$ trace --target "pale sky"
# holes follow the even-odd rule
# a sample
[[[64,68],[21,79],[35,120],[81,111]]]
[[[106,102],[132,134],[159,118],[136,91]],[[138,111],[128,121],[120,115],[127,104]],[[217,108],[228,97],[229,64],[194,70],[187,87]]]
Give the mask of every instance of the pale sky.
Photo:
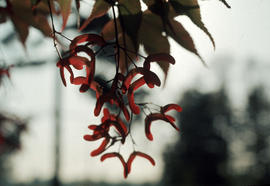
[[[214,51],[208,37],[185,17],[178,18],[191,34],[197,46],[198,51],[210,67],[206,69],[197,57],[181,48],[172,41],[172,54],[176,59],[176,64],[171,68],[165,88],[155,89],[151,101],[161,105],[179,100],[179,92],[189,89],[196,83],[201,83],[201,87],[206,91],[216,88],[220,81],[219,73],[227,69],[218,69],[218,60],[224,56],[228,59],[230,65],[242,68],[247,59],[252,58],[269,66],[270,60],[269,50],[270,46],[270,0],[227,0],[233,9],[227,9],[223,4],[216,0],[201,1],[201,11],[203,20],[216,42],[216,50]],[[55,85],[56,65],[47,65],[42,68],[19,70],[13,68],[11,82],[5,81],[5,89],[0,91],[0,96],[5,98],[1,103],[0,109],[9,111],[23,117],[32,116],[28,131],[23,136],[22,150],[12,158],[14,180],[23,181],[29,181],[35,179],[50,179],[53,171],[53,101],[53,96]],[[100,122],[92,116],[94,100],[80,94],[77,87],[69,86],[63,89],[63,100],[62,147],[62,157],[61,178],[65,181],[73,181],[83,179],[95,181],[108,181],[113,182],[124,181],[122,165],[116,160],[111,159],[101,163],[98,158],[90,158],[89,153],[99,143],[90,143],[83,140],[82,136],[88,132],[87,128],[88,124]],[[177,134],[172,128],[164,124],[152,129],[155,136],[154,142],[148,142],[143,135],[135,135],[139,149],[152,155],[156,161],[156,166],[154,167],[143,159],[136,159],[131,173],[126,181],[131,182],[159,181],[163,165],[161,153],[166,144],[173,143]],[[30,33],[34,35],[27,40],[27,55],[19,43],[16,48],[9,46],[0,46],[5,50],[11,51],[6,53],[5,58],[11,61],[15,59],[13,52],[17,52],[26,59],[35,59],[36,52],[45,59],[52,59],[56,54],[51,40],[46,39],[42,54],[30,46],[35,42],[35,36],[40,34],[33,29]],[[239,78],[235,74],[228,79],[229,86],[236,87],[235,82],[243,81],[243,77]],[[0,25],[0,38],[5,35],[4,31],[12,29],[10,24]],[[143,127],[138,127],[137,132],[143,134]],[[127,147],[123,152],[132,150]],[[160,70],[155,67],[156,73]],[[231,91],[237,93],[235,89]]]

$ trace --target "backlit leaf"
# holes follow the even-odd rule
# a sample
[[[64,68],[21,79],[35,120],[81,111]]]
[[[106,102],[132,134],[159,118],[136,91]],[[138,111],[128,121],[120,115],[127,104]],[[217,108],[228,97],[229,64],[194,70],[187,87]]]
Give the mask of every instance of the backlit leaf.
[[[120,54],[119,63],[120,71],[124,73],[128,68],[131,63],[135,63],[137,58],[137,56],[136,54],[138,50],[138,45],[136,46],[134,46],[134,43],[133,43],[131,38],[127,35],[120,35],[119,40],[119,44],[122,48],[121,50],[120,48],[119,56]],[[126,50],[122,49],[124,48],[128,49]]]
[[[52,32],[52,31],[48,22],[46,16],[49,12],[48,7],[43,4],[45,3],[39,3],[35,10],[35,15],[32,11],[31,2],[30,0],[20,1],[22,0],[14,0],[10,2],[12,3],[12,11],[13,13],[9,15],[14,25],[16,30],[20,37],[21,42],[24,44],[28,35],[29,30],[29,26],[33,26],[34,27],[41,31],[45,36],[50,36]]]
[[[190,18],[192,22],[206,33],[210,39],[214,47],[215,47],[215,43],[213,38],[211,34],[210,34],[208,30],[205,26],[201,19],[201,17],[200,8],[197,0],[172,0],[170,1],[173,5],[173,7],[178,14],[181,15],[184,13],[185,14]]]
[[[63,22],[62,25],[62,29],[63,31],[65,27],[69,16],[71,12],[71,6],[72,0],[57,0],[59,4],[61,12]]]
[[[31,0],[31,4],[33,8],[35,6],[38,5],[38,3],[42,0]]]
[[[196,48],[192,38],[182,25],[180,22],[174,20],[170,20],[171,24],[173,30],[172,31],[169,27],[168,30],[168,34],[180,45],[189,51],[197,55],[205,65],[204,59],[203,61],[202,57],[199,54]]]
[[[115,21],[111,20],[107,23],[106,23],[101,32],[101,34],[105,41],[107,41],[114,40],[115,38],[115,27],[114,22]],[[121,29],[119,21],[119,19],[116,20],[117,24],[117,28],[119,33],[123,32],[121,30]]]
[[[145,50],[147,54],[164,53],[170,53],[170,45],[167,37],[163,35],[166,32],[163,32],[163,26],[162,21],[158,15],[154,14],[149,11],[145,11],[143,14],[142,24],[140,29],[139,32],[139,40],[141,44],[143,44]],[[161,68],[165,74],[166,77],[169,68],[169,64],[167,63],[158,63],[158,64]]]
[[[104,0],[96,0],[96,1],[91,12],[90,16],[88,18],[83,24],[80,28],[80,30],[83,30],[90,22],[96,18],[98,18],[106,14],[109,9],[112,6],[109,3]]]
[[[140,27],[142,15],[140,1],[138,0],[120,0],[118,2],[120,3],[118,4],[119,10],[119,19],[122,29],[122,33],[127,34],[133,42],[134,48],[137,48],[138,43],[137,41],[138,35],[138,31]]]

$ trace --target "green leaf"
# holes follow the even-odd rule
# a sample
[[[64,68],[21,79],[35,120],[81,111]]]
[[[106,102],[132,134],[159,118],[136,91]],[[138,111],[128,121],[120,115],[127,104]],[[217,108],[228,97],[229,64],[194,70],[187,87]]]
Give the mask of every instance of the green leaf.
[[[101,34],[103,37],[105,41],[107,41],[114,40],[115,38],[115,27],[114,22],[115,21],[111,20],[110,21],[106,23],[101,32]],[[122,32],[119,21],[120,20],[116,19],[118,34],[122,33]]]
[[[62,29],[63,31],[65,27],[69,16],[71,11],[71,6],[72,0],[57,0],[59,4],[61,11],[62,18],[63,22],[62,25]]]
[[[127,66],[129,66],[131,62],[135,62],[137,56],[136,54],[138,50],[138,45],[136,46],[134,46],[132,39],[127,34],[123,35],[122,29],[119,22],[119,19],[116,19],[118,32],[118,38],[119,44],[121,48],[127,48],[126,52],[122,49],[120,49],[120,58],[119,65],[121,72],[125,72],[127,68]],[[109,41],[115,39],[115,29],[114,22],[115,21],[111,20],[103,27],[101,34],[103,37],[105,41]],[[125,40],[124,38],[125,36]]]
[[[143,0],[143,2],[147,5],[149,10],[154,13],[159,15],[163,15],[164,16],[168,14],[168,5],[170,5],[166,2],[162,0]]]
[[[16,19],[16,17],[12,16],[11,18],[11,22],[12,21],[16,31],[18,34],[21,41],[24,46],[25,46],[25,44],[27,37],[29,33],[28,24],[27,24],[21,20],[20,19]]]
[[[192,22],[206,33],[210,39],[215,49],[215,44],[214,40],[212,36],[207,29],[201,19],[200,8],[197,0],[172,0],[170,1],[175,11],[178,15],[186,14],[191,20]]]
[[[80,28],[80,30],[83,30],[90,22],[96,18],[98,18],[106,14],[111,7],[111,5],[107,2],[104,0],[96,0],[96,1],[91,12],[90,16],[88,18],[83,24]]]
[[[135,63],[137,58],[137,56],[138,46],[134,46],[132,39],[127,35],[125,35],[125,36],[121,34],[119,37],[119,44],[121,47],[122,48],[126,48],[127,50],[120,49],[119,55],[120,53],[120,58],[119,65],[121,72],[126,72],[126,71],[131,63]]]
[[[13,0],[12,3],[12,8],[13,14],[9,15],[18,34],[22,43],[23,43],[24,45],[28,35],[29,26],[32,26],[36,28],[42,32],[45,36],[49,36],[53,32],[52,31],[46,17],[46,14],[48,14],[48,7],[44,7],[42,3],[39,3],[35,10],[35,14],[33,14],[31,6],[31,1],[29,0],[22,1],[20,0]]]
[[[138,32],[141,24],[142,14],[141,9],[141,5],[139,0],[119,0],[119,5],[118,3],[119,11],[119,20],[121,25],[122,31],[125,35],[125,33],[130,37],[135,48],[137,48],[138,44]]]
[[[145,50],[147,54],[164,53],[170,53],[170,45],[167,37],[162,35],[163,31],[163,25],[162,21],[158,15],[152,13],[148,10],[143,13],[142,23],[139,32],[139,40],[142,45],[143,45]],[[168,72],[169,66],[169,64],[167,63],[158,63],[158,64],[161,68],[165,74],[165,80]]]
[[[197,55],[205,65],[204,59],[203,61],[202,57],[199,54],[194,44],[192,37],[190,35],[182,25],[182,24],[172,19],[171,18],[170,22],[173,30],[167,29],[170,31],[168,32],[170,36],[171,37],[180,45],[189,51]]]
[[[38,3],[42,0],[31,0],[31,6],[33,7],[37,5],[38,5]]]

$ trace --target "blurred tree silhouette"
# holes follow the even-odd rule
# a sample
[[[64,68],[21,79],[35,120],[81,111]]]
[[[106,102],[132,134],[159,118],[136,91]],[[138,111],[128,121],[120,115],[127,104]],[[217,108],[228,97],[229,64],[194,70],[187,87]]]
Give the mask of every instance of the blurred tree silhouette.
[[[7,116],[7,114],[4,114],[0,113],[0,186],[5,185],[7,184],[8,178],[9,167],[8,166],[8,160],[9,156],[18,150],[20,149],[21,142],[20,139],[21,134],[26,128],[26,123],[23,121],[17,118],[11,116]]]
[[[173,186],[178,185],[246,185],[254,184],[258,185],[269,184],[270,163],[269,156],[270,149],[269,144],[270,120],[269,115],[270,103],[265,94],[262,86],[253,89],[248,97],[247,105],[243,109],[241,114],[235,114],[231,105],[229,105],[228,97],[224,88],[215,93],[202,94],[195,90],[186,92],[181,100],[184,109],[180,116],[182,133],[178,142],[167,151],[164,156],[166,163],[163,178],[163,185]],[[244,151],[236,150],[239,158],[246,159],[247,166],[244,171],[237,171],[237,165],[234,165],[232,148],[235,142],[240,140],[243,145]]]
[[[181,119],[181,138],[174,147],[171,147],[169,151],[165,155],[166,166],[164,172],[164,185],[172,186],[179,185],[218,185],[228,185],[226,179],[227,175],[226,171],[226,166],[228,151],[227,143],[215,127],[216,120],[222,120],[226,122],[230,122],[231,112],[230,114],[227,98],[222,88],[219,92],[210,94],[202,94],[194,90],[186,92],[182,100],[183,100],[181,104],[185,108],[181,114],[180,121]]]
[[[270,103],[265,94],[264,88],[261,86],[259,86],[252,91],[248,98],[248,104],[246,108],[245,117],[246,119],[242,128],[242,131],[246,131],[242,138],[242,140],[249,138],[253,139],[248,143],[246,143],[246,151],[251,154],[252,159],[250,165],[246,171],[241,174],[245,178],[242,180],[247,180],[249,183],[254,184],[262,185],[270,183],[269,179],[270,173],[270,146],[269,142],[270,132]],[[248,135],[247,131],[251,132],[252,135]],[[240,179],[239,182],[243,182]]]

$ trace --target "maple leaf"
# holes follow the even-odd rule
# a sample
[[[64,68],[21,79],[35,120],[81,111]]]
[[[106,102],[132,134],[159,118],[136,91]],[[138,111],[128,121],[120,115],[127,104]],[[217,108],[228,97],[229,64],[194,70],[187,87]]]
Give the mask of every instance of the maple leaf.
[[[143,12],[142,21],[142,23],[139,32],[139,41],[143,46],[147,54],[164,53],[170,53],[170,45],[168,39],[164,34],[163,36],[164,30],[162,21],[158,15],[154,14],[151,11],[147,10]],[[158,64],[163,71],[166,76],[169,69],[169,64],[165,63],[158,63]]]
[[[132,41],[133,45],[134,48],[138,48],[138,31],[140,27],[141,24],[142,14],[140,1],[136,0],[131,1],[129,0],[120,0],[118,1],[119,19],[121,25],[123,38],[126,33]]]
[[[37,5],[42,1],[40,0],[31,0],[31,3],[32,9],[35,9]]]
[[[129,65],[137,59],[137,54],[136,54],[138,50],[138,44],[134,44],[135,42],[134,38],[132,39],[128,34],[124,34],[121,27],[119,19],[116,19],[117,28],[118,32],[118,43],[120,47],[119,56],[119,67],[121,71],[121,72],[125,73]],[[115,28],[114,21],[112,20],[110,20],[103,28],[101,32],[101,34],[106,41],[114,40],[115,38]],[[138,36],[134,37],[137,38],[137,37]],[[117,55],[116,58],[117,60]]]
[[[71,6],[72,0],[57,0],[58,3],[60,7],[62,18],[63,21],[62,26],[62,31],[63,31],[65,27],[69,16],[71,11]]]
[[[170,2],[172,5],[176,13],[176,14],[181,15],[185,14],[186,15],[189,17],[192,22],[207,34],[212,43],[215,49],[215,44],[214,40],[212,36],[207,29],[201,19],[200,7],[198,3],[198,0],[170,0]]]
[[[185,29],[180,22],[179,22],[175,20],[171,19],[170,21],[171,25],[171,29],[168,28],[168,34],[180,45],[184,48],[198,56],[202,62],[206,65],[204,61],[198,52],[196,48],[192,38],[189,33]]]
[[[37,6],[35,10],[35,14],[33,13],[31,0],[12,0],[10,6],[7,6],[6,16],[10,18],[16,30],[23,45],[25,45],[25,42],[29,33],[29,28],[30,26],[34,27],[39,30],[46,36],[50,36],[52,32],[52,31],[46,17],[48,15],[49,11],[48,7],[44,6],[44,4],[40,3]]]
[[[111,4],[110,4],[105,0],[96,0],[90,15],[88,18],[83,24],[80,28],[80,30],[82,30],[93,20],[102,16],[106,14],[111,6]]]

